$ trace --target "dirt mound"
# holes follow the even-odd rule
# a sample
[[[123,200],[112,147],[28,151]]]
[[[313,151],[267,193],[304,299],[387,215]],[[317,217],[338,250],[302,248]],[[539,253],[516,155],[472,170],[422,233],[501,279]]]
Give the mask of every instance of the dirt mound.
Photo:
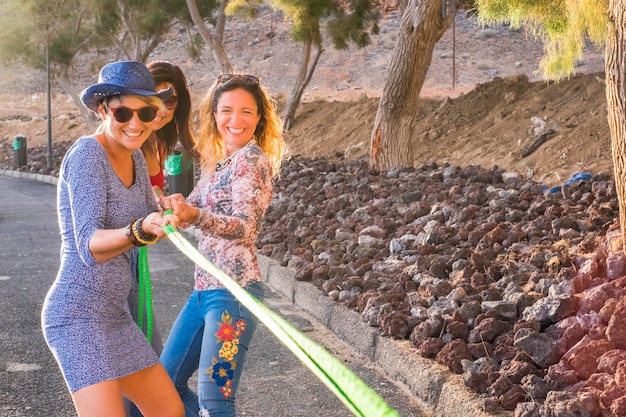
[[[577,172],[612,173],[611,145],[606,112],[605,87],[602,73],[578,76],[560,83],[531,82],[524,76],[514,76],[504,79],[496,77],[493,81],[479,85],[467,94],[444,100],[423,99],[418,110],[422,117],[415,129],[416,133],[413,147],[415,166],[433,162],[446,162],[460,166],[479,165],[488,168],[494,166],[521,173],[549,186],[560,184]],[[298,114],[295,126],[289,134],[289,142],[294,153],[305,156],[347,157],[360,156],[368,153],[372,127],[378,103],[378,99],[364,99],[358,102],[346,103],[311,102],[303,104]],[[546,140],[533,152],[524,156],[542,136]]]
[[[432,162],[453,164],[462,167],[476,165],[488,168],[495,166],[527,176],[550,187],[563,183],[577,172],[604,173],[613,174],[610,137],[606,115],[605,85],[602,73],[577,76],[560,83],[531,82],[523,75],[495,79],[457,97],[440,100],[424,98],[418,110],[422,117],[415,129],[416,133],[413,147],[415,167]],[[302,104],[298,111],[295,124],[286,136],[292,154],[311,157],[345,158],[349,159],[369,154],[371,132],[378,105],[378,99],[364,97],[354,102],[316,100]],[[24,134],[27,138],[29,147],[46,146],[47,140],[46,120],[32,100],[24,98],[21,103],[5,109],[0,117],[1,141],[11,141],[16,134]],[[88,131],[67,98],[57,94],[55,108],[65,112],[53,118],[54,141],[73,140]],[[532,153],[529,148],[542,141]]]

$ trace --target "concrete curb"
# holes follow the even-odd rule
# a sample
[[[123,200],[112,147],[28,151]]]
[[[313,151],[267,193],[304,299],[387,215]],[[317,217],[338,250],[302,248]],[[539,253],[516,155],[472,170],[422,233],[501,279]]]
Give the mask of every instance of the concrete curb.
[[[5,169],[0,169],[0,175],[9,177],[29,179],[51,184],[56,185],[58,181],[58,178],[53,176],[38,174],[22,171],[13,170]]]
[[[513,416],[513,412],[488,413],[482,410],[481,403],[476,394],[465,387],[460,375],[452,374],[447,368],[420,356],[409,341],[400,341],[381,336],[376,328],[371,327],[363,321],[358,313],[347,309],[341,305],[332,301],[319,290],[309,283],[297,281],[294,272],[269,258],[259,255],[258,260],[264,282],[300,309],[311,315],[354,349],[356,353],[365,358],[375,367],[400,384],[412,395],[420,401],[433,417],[474,417]],[[14,170],[0,169],[0,175],[11,177],[29,179],[56,185],[58,181],[57,177]],[[200,231],[189,227],[184,231],[198,239]]]

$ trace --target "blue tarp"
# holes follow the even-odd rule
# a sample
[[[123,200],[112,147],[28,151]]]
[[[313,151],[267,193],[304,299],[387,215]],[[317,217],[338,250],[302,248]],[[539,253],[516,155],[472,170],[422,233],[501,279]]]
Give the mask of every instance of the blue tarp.
[[[582,181],[587,180],[591,178],[591,173],[574,173],[571,178],[563,184],[552,188],[547,192],[550,194],[555,193],[561,190],[562,187],[571,185],[573,183]]]

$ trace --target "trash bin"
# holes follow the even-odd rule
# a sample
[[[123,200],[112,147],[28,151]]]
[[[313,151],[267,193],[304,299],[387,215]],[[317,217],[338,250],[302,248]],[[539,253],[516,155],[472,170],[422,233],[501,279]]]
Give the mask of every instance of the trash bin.
[[[188,153],[183,151],[182,153],[183,157],[183,164],[187,167],[186,172],[187,170],[187,180],[186,184],[187,196],[192,191],[195,185],[195,161]]]
[[[179,150],[175,150],[173,154],[167,157],[165,163],[164,167],[167,174],[169,191],[169,194],[180,193],[187,197],[193,188],[195,176],[194,175],[194,161],[186,152]]]
[[[27,140],[25,136],[21,134],[19,134],[14,137],[13,145],[14,153],[14,159],[16,167],[22,167],[27,165]]]

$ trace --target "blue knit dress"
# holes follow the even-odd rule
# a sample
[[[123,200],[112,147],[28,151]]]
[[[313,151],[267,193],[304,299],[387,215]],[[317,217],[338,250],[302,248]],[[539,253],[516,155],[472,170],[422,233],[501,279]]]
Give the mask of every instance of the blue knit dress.
[[[106,262],[97,263],[89,251],[89,241],[96,230],[122,228],[134,220],[158,209],[153,197],[145,160],[139,150],[133,151],[135,170],[135,183],[128,189],[114,172],[104,149],[93,136],[81,137],[68,151],[61,166],[57,191],[58,217],[62,240],[60,269],[46,297],[42,312],[42,326],[45,338],[61,369],[70,392],[100,382],[120,378],[158,363],[158,357],[132,318],[127,306],[127,299],[132,283],[131,263],[136,257],[136,248]]]

